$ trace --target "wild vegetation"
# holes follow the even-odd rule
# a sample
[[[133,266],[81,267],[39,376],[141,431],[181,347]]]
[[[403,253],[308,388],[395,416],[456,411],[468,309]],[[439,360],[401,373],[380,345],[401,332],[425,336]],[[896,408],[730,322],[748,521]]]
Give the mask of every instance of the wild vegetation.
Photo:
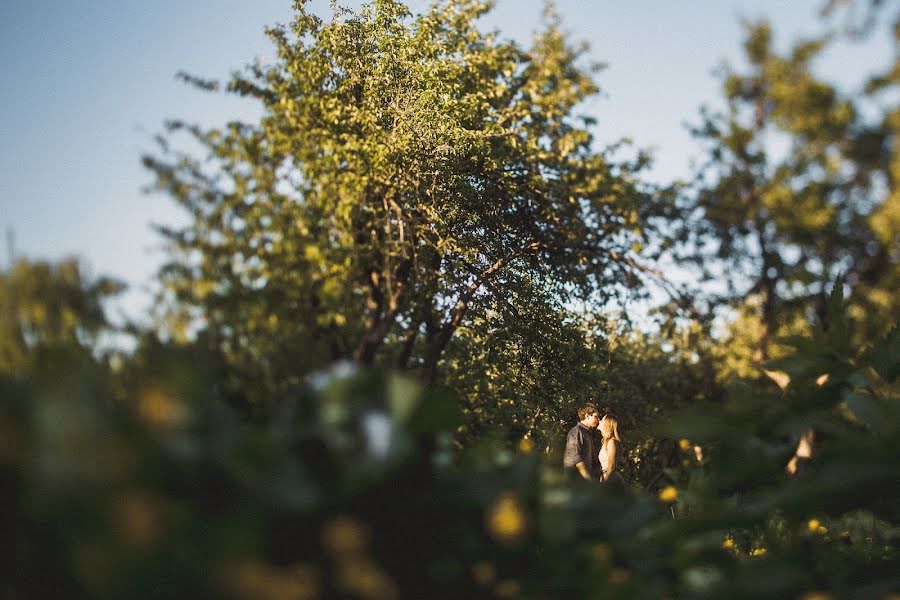
[[[153,326],[111,327],[102,306],[122,285],[87,275],[79,263],[20,260],[0,274],[0,516],[13,551],[2,567],[1,594],[11,597],[462,598],[897,598],[900,588],[900,398],[898,128],[897,59],[852,92],[833,86],[812,68],[819,53],[887,24],[900,31],[881,3],[860,4],[868,18],[848,33],[797,42],[784,56],[774,49],[771,23],[746,24],[746,68],[723,73],[723,111],[703,110],[694,130],[708,155],[684,185],[650,185],[643,174],[650,157],[597,146],[595,123],[577,110],[597,89],[585,49],[573,46],[552,14],[529,48],[477,28],[489,3],[445,0],[418,16],[397,0],[377,0],[356,12],[340,8],[326,21],[296,1],[294,21],[268,30],[279,58],[241,70],[224,84],[183,73],[189,84],[244,96],[263,107],[260,120],[206,129],[177,120],[168,124],[157,154],[143,158],[161,192],[186,209],[188,225],[159,229],[170,249]],[[618,415],[624,435],[620,465],[628,487],[564,481],[559,450],[579,404],[589,400]],[[659,285],[672,301],[655,308],[653,330],[640,330],[613,307],[647,294]],[[677,289],[659,272],[662,263],[697,272],[697,285]],[[814,437],[812,458],[785,472],[803,435]],[[132,337],[127,353],[103,341],[111,333]]]

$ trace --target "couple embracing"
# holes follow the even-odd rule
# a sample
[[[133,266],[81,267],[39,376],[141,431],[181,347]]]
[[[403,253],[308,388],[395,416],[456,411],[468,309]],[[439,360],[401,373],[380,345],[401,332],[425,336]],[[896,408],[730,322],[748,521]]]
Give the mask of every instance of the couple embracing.
[[[567,473],[587,480],[614,481],[624,484],[624,479],[616,470],[616,459],[619,441],[617,420],[612,414],[607,414],[601,419],[596,405],[587,403],[578,408],[579,422],[570,430],[567,436],[564,458],[564,466]],[[601,435],[600,450],[595,452],[593,430],[599,428]]]

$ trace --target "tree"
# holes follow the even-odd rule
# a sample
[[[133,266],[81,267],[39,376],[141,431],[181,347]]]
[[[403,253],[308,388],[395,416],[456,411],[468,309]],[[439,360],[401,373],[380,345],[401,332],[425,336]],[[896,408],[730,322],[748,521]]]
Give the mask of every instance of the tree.
[[[812,63],[828,43],[826,37],[797,43],[785,57],[773,51],[771,26],[762,22],[748,25],[744,50],[750,66],[747,72],[727,71],[723,82],[727,109],[723,114],[704,113],[703,123],[694,133],[708,144],[709,159],[698,176],[697,194],[691,207],[698,218],[688,236],[704,250],[710,265],[730,282],[729,298],[741,305],[744,332],[757,331],[751,336],[753,368],[783,351],[773,347],[775,336],[798,332],[811,317],[825,318],[826,283],[842,275],[855,292],[853,299],[859,316],[871,323],[897,319],[897,303],[883,295],[896,281],[896,186],[891,165],[894,156],[891,113],[873,122],[864,117],[864,97],[845,95],[813,74]],[[749,286],[734,284],[744,277],[751,282]],[[776,142],[781,142],[788,150],[779,152]]]
[[[94,279],[87,277],[76,259],[68,259],[55,263],[19,259],[8,271],[0,272],[0,374],[21,375],[29,370],[34,353],[42,349],[78,348],[90,351],[96,347],[97,336],[109,326],[103,308],[103,301],[124,289],[121,283],[106,277]]]
[[[588,120],[574,116],[579,103],[598,90],[581,62],[582,50],[569,48],[554,18],[528,51],[476,29],[476,19],[490,9],[490,4],[466,0],[436,3],[427,13],[415,17],[397,0],[378,0],[357,12],[339,8],[327,24],[297,1],[294,22],[267,30],[279,53],[273,65],[255,65],[233,76],[226,89],[261,103],[261,120],[207,130],[175,121],[169,133],[185,130],[208,151],[208,162],[174,150],[145,159],[158,184],[192,215],[188,227],[160,229],[171,245],[173,259],[161,275],[182,310],[194,309],[235,366],[270,390],[330,361],[344,359],[415,369],[433,381],[445,349],[476,308],[493,311],[502,327],[510,326],[526,306],[604,301],[623,290],[640,267],[631,251],[650,203],[632,179],[639,164],[615,164],[593,149]],[[218,83],[183,76],[203,88],[218,89]]]

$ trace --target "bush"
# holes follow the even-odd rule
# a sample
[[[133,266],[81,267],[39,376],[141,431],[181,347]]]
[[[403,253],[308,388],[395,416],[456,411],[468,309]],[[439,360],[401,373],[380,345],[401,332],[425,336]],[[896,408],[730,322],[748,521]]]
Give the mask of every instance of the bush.
[[[455,451],[449,437],[461,419],[453,395],[392,374],[359,370],[348,363],[311,377],[284,397],[279,413],[265,423],[242,422],[214,392],[215,368],[205,369],[201,351],[192,353],[193,367],[212,380],[190,383],[163,370],[112,385],[118,374],[65,354],[41,355],[33,379],[3,379],[0,423],[0,475],[4,528],[13,543],[3,574],[3,594],[12,597],[149,597],[183,595],[244,598],[557,597],[792,597],[816,590],[829,597],[881,598],[897,588],[898,480],[897,390],[900,338],[896,330],[862,355],[850,356],[838,326],[779,365],[793,378],[783,397],[773,397],[736,387],[724,404],[679,415],[658,425],[658,434],[703,444],[705,463],[671,474],[677,478],[658,493],[564,482],[558,464],[548,464],[525,443],[515,452],[489,440]],[[792,450],[791,436],[812,426],[826,434],[811,468],[802,477],[788,478],[781,472]],[[830,375],[824,386],[814,382],[822,372]]]

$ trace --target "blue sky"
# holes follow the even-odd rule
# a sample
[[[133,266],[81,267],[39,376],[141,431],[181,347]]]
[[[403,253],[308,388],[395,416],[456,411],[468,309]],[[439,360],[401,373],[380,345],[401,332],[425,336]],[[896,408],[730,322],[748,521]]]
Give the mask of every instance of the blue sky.
[[[263,33],[264,26],[291,19],[291,0],[138,0],[44,0],[7,0],[0,9],[0,231],[14,230],[17,255],[54,259],[77,254],[95,273],[116,275],[132,286],[115,308],[137,317],[148,303],[153,272],[163,259],[151,222],[173,224],[183,218],[167,198],[142,192],[152,179],[140,164],[141,154],[154,149],[151,139],[166,119],[175,117],[210,125],[257,114],[254,106],[240,99],[201,93],[175,80],[178,70],[218,79],[258,57],[271,59],[273,52]],[[651,177],[663,181],[687,176],[690,157],[698,153],[684,127],[703,103],[715,105],[719,89],[712,70],[724,60],[740,64],[741,18],[769,16],[776,28],[776,38],[781,48],[797,36],[817,32],[823,24],[816,15],[824,0],[560,0],[556,4],[571,38],[591,44],[590,58],[610,64],[597,78],[603,93],[585,108],[598,119],[596,134],[602,144],[628,135],[639,146],[652,148],[657,159]],[[866,45],[842,48],[823,57],[819,71],[848,87],[859,86],[861,75],[885,64],[892,50],[886,37],[878,36]],[[483,26],[524,42],[539,25],[544,0],[499,0]],[[328,0],[312,0],[311,7],[324,15]],[[429,2],[410,0],[413,13],[425,10]],[[7,265],[6,244],[2,245],[0,264]]]

